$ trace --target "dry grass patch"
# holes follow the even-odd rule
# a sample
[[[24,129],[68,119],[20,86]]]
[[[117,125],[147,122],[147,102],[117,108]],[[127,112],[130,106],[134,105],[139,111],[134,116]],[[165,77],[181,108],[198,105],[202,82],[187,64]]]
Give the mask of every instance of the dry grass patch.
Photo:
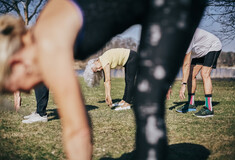
[[[211,118],[197,118],[191,113],[180,114],[175,111],[176,108],[182,106],[186,101],[180,101],[178,97],[180,82],[176,81],[173,87],[173,94],[171,100],[166,102],[166,119],[169,148],[169,160],[203,160],[207,159],[212,160],[235,160],[235,154],[234,150],[235,146],[235,102],[234,98],[235,90],[235,80],[213,80],[214,90],[213,97],[215,116]],[[21,159],[25,160],[38,159],[52,160],[57,159],[63,160],[65,157],[61,140],[61,126],[56,105],[51,94],[47,110],[49,122],[45,123],[23,124],[21,123],[23,116],[29,114],[36,109],[36,103],[33,91],[31,94],[22,94],[22,107],[18,113],[15,112],[12,105],[13,99],[12,95],[1,97],[0,108],[0,159]],[[104,89],[102,81],[100,87],[94,88],[87,88],[81,78],[81,84],[92,129],[93,129],[93,141],[94,147],[93,160],[130,160],[135,149],[135,118],[132,110],[122,111],[118,112],[110,109],[104,102]],[[124,80],[120,78],[114,78],[112,81],[112,97],[114,102],[118,101],[122,98],[124,90]],[[195,99],[198,106],[198,110],[203,106],[204,102],[203,83],[199,81]]]

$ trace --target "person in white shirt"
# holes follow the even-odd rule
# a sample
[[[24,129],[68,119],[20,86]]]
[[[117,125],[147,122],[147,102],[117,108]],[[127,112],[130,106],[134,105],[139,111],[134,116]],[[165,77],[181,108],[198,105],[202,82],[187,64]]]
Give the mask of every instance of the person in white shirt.
[[[183,71],[182,83],[179,95],[182,101],[185,97],[186,84],[188,87],[188,103],[183,106],[179,108],[175,111],[183,113],[192,111],[196,111],[196,106],[194,100],[195,93],[196,89],[196,77],[201,71],[201,76],[203,81],[205,97],[205,105],[199,112],[195,113],[195,116],[200,117],[210,117],[214,115],[212,104],[212,82],[210,76],[212,69],[216,68],[217,60],[220,54],[222,47],[222,45],[218,37],[202,29],[198,28],[197,29],[194,34],[193,38],[189,47],[187,51],[184,59],[182,71]]]

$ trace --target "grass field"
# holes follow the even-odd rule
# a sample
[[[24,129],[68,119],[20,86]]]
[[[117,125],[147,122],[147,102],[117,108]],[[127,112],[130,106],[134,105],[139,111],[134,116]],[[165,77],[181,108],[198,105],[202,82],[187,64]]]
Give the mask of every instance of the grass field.
[[[235,101],[234,97],[235,93],[235,80],[213,80],[214,91],[213,92],[213,102],[215,114],[214,117],[204,119],[193,116],[193,113],[180,114],[175,111],[176,108],[183,105],[187,101],[180,101],[178,97],[180,82],[176,81],[173,88],[173,94],[171,100],[166,102],[166,119],[169,148],[169,160],[235,160]],[[1,96],[0,113],[0,160],[29,160],[34,159],[38,160],[57,159],[61,160],[65,158],[61,141],[61,127],[56,105],[51,94],[47,110],[49,118],[49,123],[21,124],[23,116],[35,111],[36,103],[33,91],[31,94],[22,94],[22,107],[17,114],[13,108],[13,95],[5,96],[4,100]],[[93,141],[94,145],[93,160],[130,160],[133,154],[135,146],[135,122],[133,110],[121,111],[115,111],[108,108],[104,101],[104,89],[103,85],[97,88],[87,88],[81,78],[81,83],[86,103],[86,108],[88,112],[93,130]],[[112,97],[114,102],[119,101],[123,94],[124,86],[124,80],[116,78],[112,80]],[[203,86],[202,81],[199,80],[197,92],[195,100],[199,110],[203,106],[204,102]]]

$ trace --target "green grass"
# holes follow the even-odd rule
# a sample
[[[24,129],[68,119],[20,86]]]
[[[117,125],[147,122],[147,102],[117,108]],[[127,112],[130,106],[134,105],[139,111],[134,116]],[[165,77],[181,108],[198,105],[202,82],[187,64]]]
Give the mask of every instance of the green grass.
[[[235,92],[235,80],[213,80],[213,100],[215,116],[211,118],[196,118],[192,113],[180,114],[175,111],[176,108],[183,105],[186,101],[180,101],[178,95],[180,86],[180,82],[176,81],[173,87],[173,94],[171,100],[166,101],[166,119],[169,148],[168,160],[203,160],[207,159],[212,160],[235,160],[235,102],[234,98]],[[30,94],[22,94],[22,106],[17,114],[13,108],[13,95],[9,95],[1,97],[0,106],[0,160],[16,160],[20,159],[25,160],[38,159],[36,160],[59,159],[66,159],[63,150],[63,146],[61,140],[61,127],[56,105],[53,100],[51,93],[47,111],[49,118],[49,123],[22,124],[21,121],[23,116],[35,111],[36,105],[34,91]],[[97,88],[87,88],[81,78],[82,88],[86,103],[86,107],[89,115],[93,132],[93,141],[94,147],[93,160],[130,160],[133,154],[135,146],[135,122],[133,110],[121,111],[117,112],[108,108],[104,101],[104,88],[102,84]],[[122,97],[124,89],[124,79],[116,78],[112,80],[112,97],[114,102],[119,101]],[[199,109],[204,105],[203,83],[199,79],[195,101]]]

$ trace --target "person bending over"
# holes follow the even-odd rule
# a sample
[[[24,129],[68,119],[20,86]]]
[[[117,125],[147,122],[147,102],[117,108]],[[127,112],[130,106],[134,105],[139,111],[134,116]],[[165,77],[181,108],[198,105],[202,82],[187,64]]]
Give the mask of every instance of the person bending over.
[[[182,101],[185,97],[186,85],[188,89],[188,102],[185,106],[180,107],[175,111],[180,112],[185,112],[196,111],[196,107],[194,99],[195,99],[196,85],[196,77],[201,70],[201,75],[203,82],[205,98],[205,106],[199,111],[194,116],[201,117],[210,117],[214,115],[212,103],[212,81],[210,76],[212,69],[216,68],[217,60],[220,54],[222,47],[222,45],[218,37],[202,29],[198,28],[195,32],[193,38],[185,56],[182,70],[183,74],[180,92],[178,93]]]
[[[159,160],[166,159],[168,150],[167,143],[166,129],[164,117],[165,104],[164,104],[167,91],[169,87],[174,80],[182,63],[185,52],[193,36],[193,34],[200,20],[205,7],[206,0],[123,0],[113,1],[101,0],[97,1],[91,0],[50,0],[46,5],[40,15],[35,25],[26,32],[23,25],[19,22],[18,27],[14,24],[19,21],[6,18],[0,19],[0,90],[5,90],[13,92],[18,90],[23,91],[28,91],[39,83],[43,82],[47,87],[51,89],[57,104],[63,130],[63,140],[67,158],[72,159],[87,160],[92,158],[92,154],[91,133],[80,87],[73,68],[74,60],[73,58],[82,59],[86,58],[100,49],[113,37],[121,33],[134,24],[141,24],[142,27],[140,45],[138,51],[140,58],[138,62],[139,69],[136,81],[136,95],[134,103],[134,108],[136,124],[136,151],[134,157],[135,160],[144,160],[155,159]]]
[[[89,61],[84,72],[84,79],[87,84],[92,87],[96,85],[99,85],[100,81],[100,78],[102,78],[103,72],[101,71],[104,71],[104,76],[105,96],[105,101],[110,107],[113,106],[120,106],[114,109],[117,110],[121,110],[130,109],[131,107],[131,102],[133,98],[136,73],[137,73],[138,54],[136,52],[129,49],[119,48],[114,48],[116,49],[111,49],[107,51],[101,56],[97,59],[93,59]],[[124,94],[122,99],[118,104],[114,104],[112,105],[111,90],[111,84],[110,69],[114,69],[119,66],[121,66],[125,68],[125,89]]]

